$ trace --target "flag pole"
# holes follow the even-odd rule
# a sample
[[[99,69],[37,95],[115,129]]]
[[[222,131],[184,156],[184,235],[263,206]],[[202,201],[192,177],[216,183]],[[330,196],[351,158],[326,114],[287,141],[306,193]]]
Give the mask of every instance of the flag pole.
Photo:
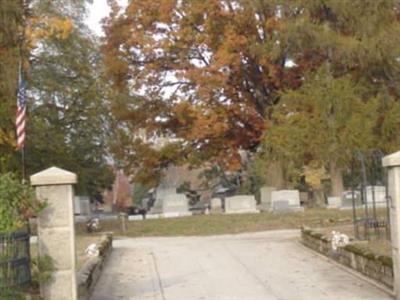
[[[26,174],[25,157],[25,147],[22,147],[21,150],[22,167],[22,183],[25,184],[26,182]]]

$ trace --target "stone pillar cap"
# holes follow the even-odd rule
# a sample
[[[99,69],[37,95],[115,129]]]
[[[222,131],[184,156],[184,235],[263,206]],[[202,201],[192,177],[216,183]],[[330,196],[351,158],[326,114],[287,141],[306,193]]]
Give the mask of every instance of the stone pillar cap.
[[[46,185],[55,185],[76,184],[77,182],[77,175],[74,173],[56,167],[52,167],[45,170],[30,176],[31,185],[33,186]]]
[[[400,151],[399,151],[392,154],[385,156],[382,160],[382,166],[385,167],[389,167],[400,166]]]

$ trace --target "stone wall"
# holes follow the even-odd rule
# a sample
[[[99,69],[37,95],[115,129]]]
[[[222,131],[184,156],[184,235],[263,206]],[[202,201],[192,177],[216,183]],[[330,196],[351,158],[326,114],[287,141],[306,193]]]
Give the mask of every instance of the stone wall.
[[[387,256],[380,256],[359,247],[357,244],[351,243],[335,251],[332,250],[330,238],[325,236],[306,227],[303,227],[301,231],[301,240],[304,245],[340,263],[345,266],[357,271],[370,278],[390,288],[393,288],[393,265],[392,258]]]
[[[98,245],[99,253],[99,257],[94,257],[88,260],[82,267],[78,272],[77,276],[78,294],[78,300],[88,300],[90,297],[94,287],[96,284],[100,276],[105,262],[112,250],[112,236],[113,235],[109,234],[102,237]]]

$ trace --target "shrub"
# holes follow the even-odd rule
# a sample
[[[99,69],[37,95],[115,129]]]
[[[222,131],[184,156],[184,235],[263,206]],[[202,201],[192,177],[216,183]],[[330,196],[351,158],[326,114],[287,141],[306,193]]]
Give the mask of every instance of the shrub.
[[[42,256],[40,256],[31,259],[32,277],[32,283],[38,286],[41,284],[50,282],[52,278],[52,275],[55,270],[55,268],[53,260],[50,256],[46,255]]]
[[[29,218],[39,213],[45,206],[45,202],[38,200],[35,195],[34,189],[28,185],[22,183],[11,173],[0,174],[0,232],[10,232],[22,228],[26,223]]]

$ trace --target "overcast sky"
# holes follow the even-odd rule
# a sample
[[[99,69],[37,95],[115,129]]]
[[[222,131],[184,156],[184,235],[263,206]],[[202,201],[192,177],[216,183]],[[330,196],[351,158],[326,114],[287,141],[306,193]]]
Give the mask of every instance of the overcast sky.
[[[92,4],[89,7],[89,15],[86,22],[87,22],[88,26],[98,35],[102,35],[103,33],[100,22],[104,17],[108,16],[110,9],[108,5],[107,4],[107,0],[94,0]],[[119,1],[121,5],[125,4],[126,5],[127,0],[121,0]]]

